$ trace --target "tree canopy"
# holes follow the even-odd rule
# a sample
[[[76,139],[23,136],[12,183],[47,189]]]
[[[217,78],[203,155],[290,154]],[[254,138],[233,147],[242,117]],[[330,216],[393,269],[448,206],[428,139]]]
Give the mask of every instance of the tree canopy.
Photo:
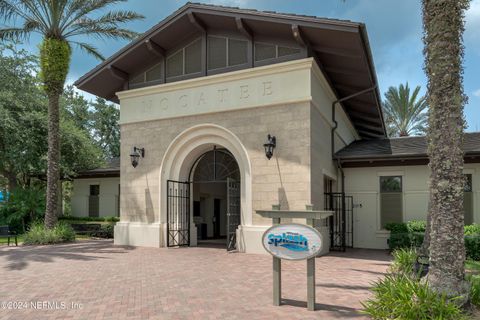
[[[416,135],[421,135],[426,133],[427,123],[427,112],[428,104],[425,96],[420,96],[420,86],[418,86],[411,92],[407,82],[405,85],[401,84],[397,87],[390,87],[385,94],[385,99],[383,106],[388,135],[392,137]]]
[[[41,88],[41,82],[38,77],[39,65],[37,57],[23,50],[16,49],[14,45],[0,45],[0,159],[0,175],[12,189],[18,184],[27,185],[32,177],[42,177],[46,174],[47,162],[47,110],[48,100],[44,92]],[[101,100],[90,102],[74,91],[73,87],[67,87],[61,99],[61,114],[60,127],[62,156],[60,166],[62,178],[74,176],[76,172],[100,166],[105,159],[117,156],[119,147],[118,108],[114,105]]]

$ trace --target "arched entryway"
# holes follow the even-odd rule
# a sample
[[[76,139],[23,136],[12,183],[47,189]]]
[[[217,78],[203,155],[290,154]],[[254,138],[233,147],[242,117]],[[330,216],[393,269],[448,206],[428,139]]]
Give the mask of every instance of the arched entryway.
[[[206,152],[197,159],[192,167],[192,171],[190,175],[190,182],[192,186],[193,216],[193,222],[196,228],[197,240],[197,244],[205,246],[226,247],[228,251],[236,249],[236,232],[240,222],[240,171],[237,162],[232,154],[226,149],[214,146],[212,150]]]
[[[232,205],[236,205],[239,209],[239,222],[234,222],[235,226],[230,234],[235,235],[237,225],[251,225],[252,220],[251,167],[249,158],[245,148],[239,139],[230,131],[220,126],[212,124],[203,124],[189,128],[177,136],[168,147],[163,158],[160,173],[160,222],[163,226],[162,242],[164,246],[191,245],[197,245],[197,226],[194,220],[194,201],[195,185],[205,179],[213,184],[211,176],[215,171],[217,176],[216,181],[221,176],[228,178],[224,185],[227,192],[236,193],[238,198],[236,202],[231,201]],[[223,158],[217,165],[217,170],[213,171],[213,165],[212,160],[215,148],[217,157]],[[234,174],[229,168],[233,162],[237,164],[239,174]],[[212,235],[212,228],[209,235]]]

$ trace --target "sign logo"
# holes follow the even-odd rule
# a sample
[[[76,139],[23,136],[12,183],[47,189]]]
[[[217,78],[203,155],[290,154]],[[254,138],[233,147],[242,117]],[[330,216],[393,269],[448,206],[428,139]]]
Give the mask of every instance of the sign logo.
[[[301,260],[310,258],[315,256],[322,250],[323,243],[321,234],[315,229],[306,225],[296,224],[286,224],[282,225],[276,225],[268,229],[264,234],[262,240],[265,250],[274,256],[281,259],[292,260]]]

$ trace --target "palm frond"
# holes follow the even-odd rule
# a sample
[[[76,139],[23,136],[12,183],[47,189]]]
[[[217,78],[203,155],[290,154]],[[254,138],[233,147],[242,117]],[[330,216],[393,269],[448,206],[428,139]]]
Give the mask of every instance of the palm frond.
[[[128,0],[73,0],[70,4],[69,8],[66,11],[65,16],[61,24],[62,31],[66,30],[73,24],[78,20],[95,11],[120,2],[125,2]]]
[[[102,61],[105,60],[105,57],[99,53],[99,52],[96,47],[93,46],[87,43],[82,42],[70,41],[69,40],[70,43],[75,45],[82,50],[91,55]]]
[[[30,18],[28,14],[25,10],[22,10],[22,5],[19,1],[13,0],[0,0],[0,19],[5,22],[8,22],[19,17],[23,19],[28,19]]]
[[[383,104],[386,122],[388,128],[389,134],[394,136],[416,134],[424,133],[427,123],[427,116],[426,109],[429,107],[425,96],[420,97],[420,86],[416,86],[412,93],[407,82],[405,85],[402,84],[397,87],[390,87],[385,94],[385,100]]]
[[[0,41],[23,41],[28,40],[29,37],[31,33],[30,31],[23,28],[3,28],[1,29],[0,30]]]
[[[100,38],[113,38],[113,39],[117,38],[129,40],[134,39],[138,36],[138,33],[130,30],[115,27],[96,25],[83,25],[85,26],[80,26],[70,32],[66,33],[64,37],[71,37],[75,36],[84,35],[94,36]]]

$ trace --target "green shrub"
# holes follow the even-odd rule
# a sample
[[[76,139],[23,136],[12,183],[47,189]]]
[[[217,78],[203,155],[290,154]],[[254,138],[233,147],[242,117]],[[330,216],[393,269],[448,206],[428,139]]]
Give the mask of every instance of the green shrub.
[[[91,235],[92,237],[107,238],[113,238],[114,236],[114,225],[112,224],[105,224],[100,226],[100,230],[92,232]]]
[[[394,273],[411,274],[417,257],[416,250],[412,248],[400,248],[393,251],[392,255],[393,255],[394,259],[390,267],[390,271]]]
[[[58,220],[78,221],[86,221],[105,222],[116,222],[120,221],[119,217],[112,216],[98,217],[91,217],[85,216],[87,217],[67,216],[63,216],[58,218],[60,219]]]
[[[470,288],[470,302],[474,305],[480,308],[480,275],[469,275],[468,274],[467,279],[470,283],[471,287]]]
[[[43,188],[36,186],[32,186],[23,188],[19,187],[13,190],[8,198],[0,207],[0,225],[8,225],[14,231],[18,233],[24,233],[30,224],[37,220],[43,219],[43,217],[45,210],[45,192]]]
[[[473,224],[471,225],[467,225],[464,227],[464,231],[465,235],[480,235],[480,224]]]
[[[465,243],[466,255],[467,259],[471,259],[473,260],[480,261],[480,235],[466,235],[465,238]]]
[[[448,299],[445,295],[441,295],[431,290],[428,285],[402,274],[397,275],[389,274],[383,279],[376,282],[372,290],[374,294],[373,298],[368,300],[362,304],[364,308],[363,312],[375,319],[401,319],[405,320],[430,319],[458,320],[463,319],[467,319],[466,315],[462,312],[461,308],[455,304],[454,299]]]
[[[50,229],[45,228],[44,224],[37,223],[32,225],[29,230],[25,235],[24,242],[25,245],[40,245],[53,244],[58,243],[71,242],[75,240],[75,233],[70,225],[62,222],[59,222],[54,228]]]
[[[406,223],[406,224],[408,232],[413,233],[424,233],[426,230],[426,221],[413,220]]]

